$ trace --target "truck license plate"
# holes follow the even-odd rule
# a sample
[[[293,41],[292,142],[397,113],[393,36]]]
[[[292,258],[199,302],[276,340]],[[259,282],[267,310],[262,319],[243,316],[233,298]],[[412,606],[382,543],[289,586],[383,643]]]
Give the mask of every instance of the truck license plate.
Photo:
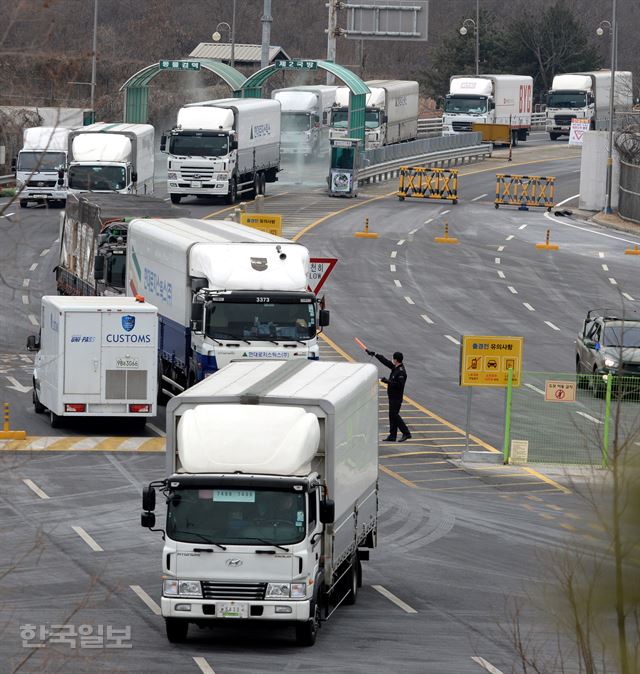
[[[218,604],[216,606],[216,616],[219,618],[248,618],[248,604],[231,602],[232,603]]]
[[[202,182],[200,181],[192,181],[191,183],[191,187],[196,188],[201,188],[202,186]]]

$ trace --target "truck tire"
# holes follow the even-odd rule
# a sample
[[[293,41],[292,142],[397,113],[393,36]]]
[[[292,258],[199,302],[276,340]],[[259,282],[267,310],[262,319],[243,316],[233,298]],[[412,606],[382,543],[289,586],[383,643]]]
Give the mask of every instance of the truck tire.
[[[39,414],[43,414],[46,408],[40,403],[35,386],[32,393],[33,404],[35,413]]]
[[[60,428],[62,425],[62,418],[58,415],[51,411],[50,412],[50,426],[55,429]]]
[[[189,622],[187,620],[176,618],[167,617],[165,620],[166,635],[169,642],[174,643],[184,643],[187,639]]]
[[[20,207],[22,208],[26,208],[28,205],[28,200],[26,199],[20,199],[19,202]]]
[[[229,191],[225,199],[226,203],[230,205],[235,204],[237,197],[237,185],[236,178],[234,177],[230,180]]]
[[[172,204],[178,204],[182,201],[181,200],[182,195],[178,194],[170,194],[170,199]]]
[[[345,605],[355,605],[357,601],[358,590],[359,586],[358,579],[359,575],[358,570],[358,560],[354,558],[351,564],[350,570],[347,575],[348,591],[345,601]]]
[[[549,136],[551,141],[556,141],[560,136],[560,134],[556,133],[551,133],[550,131]]]
[[[320,598],[324,588],[319,588],[317,596],[311,607],[312,611],[312,617],[305,622],[296,624],[296,641],[299,646],[310,647],[314,645],[316,641],[321,619],[321,607]]]

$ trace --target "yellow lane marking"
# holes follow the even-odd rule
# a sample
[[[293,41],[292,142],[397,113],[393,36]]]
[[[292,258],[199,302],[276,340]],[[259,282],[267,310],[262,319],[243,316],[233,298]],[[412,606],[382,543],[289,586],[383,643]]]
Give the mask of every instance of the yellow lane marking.
[[[449,481],[460,480],[465,480],[470,478],[478,480],[481,477],[477,476],[464,474],[460,476],[444,477],[439,477],[427,479],[423,479],[413,480],[417,484],[431,482]],[[447,470],[446,473],[450,473]]]
[[[570,489],[532,468],[528,467],[522,467],[522,470],[534,476],[565,494],[571,493]]]
[[[548,504],[548,507],[556,511],[560,511],[560,512],[564,509],[554,504]]]
[[[556,518],[555,516],[545,513],[539,513],[540,516],[545,519],[550,520],[555,520]]]
[[[415,483],[407,479],[383,465],[379,465],[380,469],[388,475],[399,481],[409,487],[416,488],[417,486]]]
[[[536,496],[532,495],[527,495],[526,497],[527,499],[536,501],[540,502],[544,502],[544,500]]]
[[[573,525],[566,523],[561,523],[560,526],[565,529],[572,532],[576,532],[577,530]]]
[[[123,437],[95,438],[82,436],[64,437],[48,442],[46,437],[32,436],[28,440],[11,442],[6,444],[0,444],[0,451],[17,452],[117,452],[127,452],[131,453],[144,452],[165,452],[165,438],[154,437],[150,438],[136,437]],[[137,445],[132,444],[132,440],[141,442]]]
[[[450,466],[451,464],[449,460],[435,461],[430,460],[428,461],[415,462],[397,463],[387,463],[386,465],[389,467],[395,467],[418,466],[430,466],[434,465],[443,464]]]
[[[400,457],[409,456],[430,455],[443,456],[443,452],[427,451],[419,451],[415,452],[402,452],[380,456],[379,459],[392,458],[396,458]],[[462,454],[462,452],[455,451],[457,452],[447,452],[446,455],[453,454]]]
[[[495,487],[512,487],[526,485],[540,485],[540,483],[536,481],[537,482],[528,482],[504,484],[482,483],[475,483],[467,489],[461,486],[453,487],[429,487],[429,491],[437,492],[448,491],[464,491],[465,493],[484,494],[491,493]],[[550,489],[549,490],[535,489],[536,493],[539,493],[543,491],[555,491]],[[479,486],[485,487],[485,489],[477,490]]]
[[[458,439],[454,437],[426,437],[424,438],[414,438],[404,441],[409,446],[465,446],[464,443],[462,445],[458,444],[454,445],[436,445],[424,444],[425,441],[430,441],[428,442],[437,441],[447,440]],[[391,442],[389,443],[382,443],[385,444],[392,444]]]
[[[212,218],[217,215],[233,210],[238,207],[239,201],[238,203],[221,209],[213,212],[202,217],[206,219]],[[265,201],[280,197],[291,194],[291,192],[284,192],[282,193],[266,196],[264,198]]]
[[[95,445],[94,449],[98,451],[103,450],[113,450],[118,449],[123,442],[127,438],[117,437],[109,437],[99,442]]]

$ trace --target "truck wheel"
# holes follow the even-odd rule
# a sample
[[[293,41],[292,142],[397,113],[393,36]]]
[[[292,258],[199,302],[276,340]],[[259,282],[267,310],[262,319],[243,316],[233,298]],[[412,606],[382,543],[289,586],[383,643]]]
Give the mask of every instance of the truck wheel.
[[[28,200],[24,199],[20,199],[19,202],[20,207],[22,208],[26,208],[28,204]]]
[[[316,600],[312,606],[313,613],[311,618],[305,622],[296,625],[296,641],[300,646],[309,647],[313,646],[316,642],[318,630],[320,626],[320,621],[321,617],[320,612],[320,603]],[[319,591],[318,598],[320,597],[320,589]]]
[[[345,605],[352,605],[356,604],[359,586],[358,581],[358,560],[355,558],[351,565],[350,570],[347,576],[347,581],[349,585],[348,590],[348,594],[345,600]]]
[[[560,134],[556,133],[549,133],[549,136],[551,141],[555,141],[559,138]]]
[[[62,425],[62,418],[58,415],[51,411],[50,412],[50,426],[55,429],[60,428]]]
[[[32,393],[32,397],[34,409],[35,413],[40,414],[44,413],[45,412],[45,408],[40,402],[35,388],[34,388]]]
[[[181,201],[181,199],[182,195],[178,194],[170,194],[171,203],[175,204],[179,204]]]
[[[186,641],[187,637],[189,624],[187,620],[174,618],[165,618],[166,635],[169,642],[174,643],[182,643]]]
[[[230,180],[229,191],[227,195],[225,200],[227,204],[231,205],[235,203],[237,198],[237,185],[236,178],[234,177]]]

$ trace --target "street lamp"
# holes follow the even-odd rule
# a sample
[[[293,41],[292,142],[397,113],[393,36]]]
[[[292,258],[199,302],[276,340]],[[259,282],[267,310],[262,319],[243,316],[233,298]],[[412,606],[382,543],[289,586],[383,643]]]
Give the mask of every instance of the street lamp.
[[[94,11],[93,32],[92,55],[91,91],[91,122],[95,122],[95,101],[96,79],[97,42],[97,30],[98,8],[98,0],[94,0]]]
[[[609,102],[609,124],[607,168],[606,175],[606,189],[607,193],[606,200],[605,213],[612,214],[612,189],[613,167],[613,134],[614,112],[615,74],[617,66],[617,0],[613,0],[612,7],[612,21],[606,20],[602,21],[596,30],[596,34],[600,36],[604,35],[604,31],[603,26],[608,27],[611,38],[611,76]]]
[[[479,75],[479,0],[476,0],[476,16],[475,20],[470,18],[465,18],[462,23],[462,25],[459,30],[459,33],[463,36],[467,35],[469,27],[473,27],[475,34],[475,69],[476,75]]]
[[[221,22],[217,24],[215,32],[212,35],[212,39],[217,43],[221,38],[219,28],[224,27],[228,30],[231,44],[230,65],[231,67],[235,67],[235,29],[236,7],[236,0],[233,0],[232,11],[232,21],[231,26],[226,22]]]

